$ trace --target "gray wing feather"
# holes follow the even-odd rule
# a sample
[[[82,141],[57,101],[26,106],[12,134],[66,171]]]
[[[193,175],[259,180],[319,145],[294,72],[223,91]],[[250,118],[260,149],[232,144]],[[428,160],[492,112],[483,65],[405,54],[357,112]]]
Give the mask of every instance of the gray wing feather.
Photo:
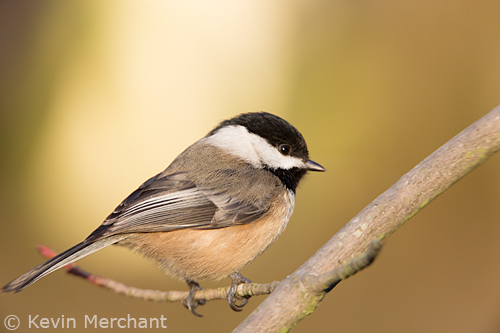
[[[216,180],[203,176],[210,173],[199,170],[191,174],[186,172],[168,173],[168,170],[151,178],[144,183],[135,191],[129,195],[85,241],[71,248],[14,280],[2,288],[5,291],[19,291],[55,270],[103,248],[127,238],[129,233],[170,231],[189,228],[198,229],[210,229],[228,227],[233,225],[251,223],[268,211],[276,184],[264,170],[244,170],[237,176],[235,169],[224,169],[218,171],[224,182],[220,184],[220,177]]]
[[[233,181],[231,175],[227,175],[228,183],[223,188],[216,191],[209,181],[204,181],[203,187],[197,186],[195,182],[189,179],[189,174],[184,172],[165,175],[159,174],[148,180],[122,202],[108,217],[99,228],[90,235],[87,240],[96,240],[116,234],[148,232],[164,232],[189,228],[194,229],[211,229],[249,223],[260,217],[269,209],[270,200],[258,200],[246,201],[241,198],[240,191],[248,191],[242,183],[231,187]],[[263,185],[249,183],[246,187],[259,186]],[[237,193],[230,192],[235,188],[239,188]]]

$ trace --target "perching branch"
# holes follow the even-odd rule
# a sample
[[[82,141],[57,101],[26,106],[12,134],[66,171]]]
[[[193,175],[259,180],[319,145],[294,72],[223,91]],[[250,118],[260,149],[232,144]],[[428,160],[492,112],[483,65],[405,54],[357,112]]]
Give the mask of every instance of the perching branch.
[[[130,297],[153,301],[167,301],[172,302],[185,300],[189,292],[185,291],[164,291],[141,289],[129,286],[111,279],[89,273],[73,263],[65,265],[64,269],[69,273],[85,279],[95,285],[100,286]],[[317,290],[323,290],[330,289],[341,281],[361,270],[371,264],[381,249],[381,243],[379,239],[370,246],[367,252],[349,261],[344,265],[330,272],[325,273],[319,276],[308,276],[309,282],[314,285]],[[260,284],[252,283],[239,285],[237,291],[237,296],[255,296],[269,294],[279,285],[280,281],[276,281],[266,284]],[[229,291],[230,287],[221,287],[223,288],[200,290],[195,293],[195,300],[207,300],[226,299]],[[37,249],[40,254],[46,258],[49,259],[57,255],[55,251],[48,247],[40,244]]]
[[[83,278],[93,284],[99,286],[109,289],[120,294],[135,298],[139,298],[150,301],[169,301],[167,302],[183,301],[187,298],[189,291],[164,291],[141,289],[123,284],[114,280],[90,273],[84,270],[72,262],[63,268],[69,273],[77,276]],[[269,294],[277,287],[280,281],[276,281],[266,284],[257,284],[253,283],[240,285],[237,290],[237,296],[253,296]],[[195,300],[207,300],[226,299],[230,287],[221,287],[223,288],[200,290],[195,293]],[[49,259],[57,255],[57,252],[44,245],[40,245],[36,248],[42,256]]]
[[[407,173],[396,183],[366,207],[299,268],[279,284],[275,291],[236,328],[233,332],[287,332],[314,310],[327,292],[318,292],[314,285],[308,283],[308,276],[314,274],[321,275],[342,265],[351,258],[365,251],[372,240],[387,238],[431,201],[470,171],[485,161],[500,149],[500,105],[453,138]]]

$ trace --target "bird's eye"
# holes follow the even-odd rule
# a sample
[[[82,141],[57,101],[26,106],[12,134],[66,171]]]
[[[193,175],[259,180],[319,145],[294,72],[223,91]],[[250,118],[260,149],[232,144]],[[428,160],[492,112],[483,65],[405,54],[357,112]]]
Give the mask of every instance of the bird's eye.
[[[289,155],[291,151],[291,147],[288,145],[284,144],[279,146],[279,152],[283,155]]]

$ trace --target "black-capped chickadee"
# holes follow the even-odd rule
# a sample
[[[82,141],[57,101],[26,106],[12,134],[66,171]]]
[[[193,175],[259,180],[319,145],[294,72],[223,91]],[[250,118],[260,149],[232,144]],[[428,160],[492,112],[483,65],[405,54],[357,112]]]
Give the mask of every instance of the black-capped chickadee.
[[[204,137],[189,147],[174,160],[166,170],[149,179],[123,201],[94,232],[83,241],[12,281],[2,288],[4,292],[18,292],[57,269],[113,244],[126,247],[151,259],[170,274],[187,282],[191,290],[184,304],[196,315],[195,308],[205,302],[194,300],[194,293],[202,287],[195,281],[231,277],[232,283],[227,299],[232,309],[238,311],[247,301],[237,304],[235,293],[239,284],[250,282],[238,272],[257,257],[275,241],[285,228],[293,212],[295,191],[306,171],[327,171],[322,166],[308,159],[308,151],[306,143],[300,132],[288,122],[277,116],[264,112],[242,114],[221,123]]]

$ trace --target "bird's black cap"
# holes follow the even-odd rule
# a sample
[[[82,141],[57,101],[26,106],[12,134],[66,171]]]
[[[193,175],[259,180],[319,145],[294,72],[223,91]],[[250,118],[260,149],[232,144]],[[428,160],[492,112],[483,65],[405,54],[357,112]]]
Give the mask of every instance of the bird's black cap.
[[[301,133],[292,125],[287,121],[273,114],[265,112],[253,112],[241,114],[235,117],[222,122],[207,135],[208,136],[212,135],[220,129],[229,126],[244,126],[249,132],[257,135],[263,138],[271,145],[275,147],[279,147],[279,145],[286,144],[292,148],[290,155],[297,157],[305,161],[308,161],[308,150],[307,145]]]

